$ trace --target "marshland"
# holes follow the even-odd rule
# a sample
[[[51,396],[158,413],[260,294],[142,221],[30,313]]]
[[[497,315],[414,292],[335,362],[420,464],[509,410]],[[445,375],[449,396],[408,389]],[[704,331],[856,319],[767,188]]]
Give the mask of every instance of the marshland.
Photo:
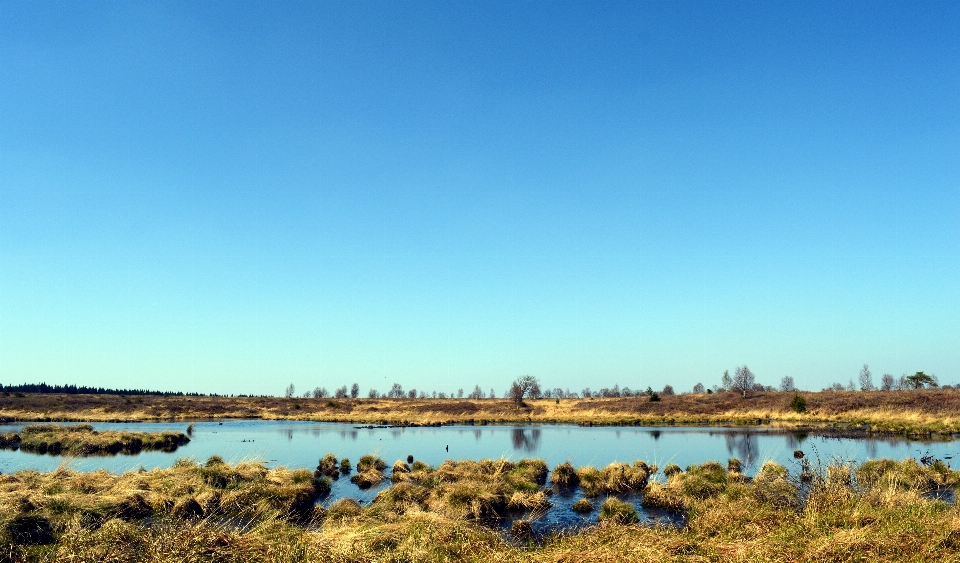
[[[465,561],[664,560],[783,561],[826,560],[957,560],[960,547],[960,511],[934,494],[955,490],[960,475],[940,460],[873,460],[858,464],[801,463],[799,472],[768,461],[751,477],[742,474],[739,459],[660,468],[642,461],[594,467],[564,463],[551,468],[541,459],[445,461],[435,466],[403,458],[391,464],[374,455],[349,463],[332,453],[319,459],[316,470],[273,468],[254,462],[230,464],[215,456],[201,462],[181,458],[169,468],[123,472],[75,472],[65,466],[51,472],[24,471],[0,476],[4,559],[12,561]],[[590,525],[560,532],[539,533],[532,524],[550,512],[559,498],[580,494],[577,510]],[[370,502],[361,504],[349,497],[327,502],[331,480],[352,474],[389,482]],[[644,509],[667,511],[682,516],[682,525],[641,522]]]
[[[857,433],[892,434],[927,437],[960,432],[960,390],[946,387],[904,390],[846,391],[757,391],[744,394],[728,392],[658,395],[654,401],[646,393],[628,397],[601,398],[499,399],[439,398],[224,397],[220,396],[73,394],[49,393],[5,393],[0,396],[0,421],[69,421],[132,422],[205,419],[305,420],[364,424],[414,426],[454,424],[562,423],[589,425],[648,426],[681,425],[710,426],[755,426],[760,424],[797,429],[827,429]],[[803,409],[797,408],[796,397],[802,399]]]

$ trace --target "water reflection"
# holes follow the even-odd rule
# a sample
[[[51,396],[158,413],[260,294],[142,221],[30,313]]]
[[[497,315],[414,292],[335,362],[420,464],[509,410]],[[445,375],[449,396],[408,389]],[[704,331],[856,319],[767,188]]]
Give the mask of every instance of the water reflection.
[[[756,434],[746,433],[727,433],[724,437],[727,450],[730,455],[737,458],[748,467],[753,467],[758,458],[759,452],[759,442]]]
[[[511,437],[514,450],[529,452],[536,452],[539,448],[540,438],[541,432],[539,428],[533,428],[528,431],[522,428],[513,428],[511,431]]]

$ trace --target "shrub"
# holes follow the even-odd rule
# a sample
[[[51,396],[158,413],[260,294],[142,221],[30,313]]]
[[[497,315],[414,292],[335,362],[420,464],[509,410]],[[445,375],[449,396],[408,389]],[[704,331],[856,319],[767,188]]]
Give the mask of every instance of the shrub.
[[[652,402],[658,402],[661,400],[659,394],[655,393],[657,392],[652,392],[649,397],[649,401]]]
[[[381,458],[371,455],[363,455],[357,464],[357,472],[365,472],[371,469],[378,471],[383,471],[386,467],[385,461]]]
[[[510,533],[512,536],[518,539],[530,539],[533,535],[533,530],[529,520],[515,520],[511,526]]]
[[[550,480],[554,485],[563,486],[574,486],[579,483],[579,478],[574,468],[570,462],[564,462],[555,467],[550,476]]]
[[[803,413],[807,411],[806,402],[804,398],[796,393],[791,401],[790,407],[794,412],[799,413]]]
[[[583,498],[575,502],[571,507],[573,511],[580,513],[587,513],[591,512],[594,508],[593,504],[587,499]]]
[[[316,472],[316,476],[326,476],[336,478],[339,474],[338,461],[335,455],[331,453],[329,453],[319,460]]]
[[[614,522],[626,524],[639,522],[639,518],[638,514],[634,506],[627,502],[619,500],[614,497],[610,497],[605,501],[601,507],[598,520]]]

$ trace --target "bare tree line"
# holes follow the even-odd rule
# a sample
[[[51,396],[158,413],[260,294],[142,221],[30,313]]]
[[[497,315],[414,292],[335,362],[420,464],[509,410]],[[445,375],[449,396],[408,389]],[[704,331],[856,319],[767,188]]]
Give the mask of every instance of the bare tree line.
[[[578,399],[648,397],[658,401],[660,396],[676,395],[673,385],[666,384],[660,391],[655,391],[649,386],[644,390],[621,387],[617,384],[595,390],[587,387],[578,392],[558,387],[545,389],[537,378],[527,375],[516,379],[501,396],[520,404],[524,398],[535,399]],[[708,394],[730,392],[746,397],[753,392],[796,392],[798,389],[792,376],[783,376],[778,387],[761,384],[747,365],[736,366],[733,374],[728,370],[723,372],[719,384],[708,388],[701,382],[696,383],[690,391],[694,394]],[[864,364],[858,375],[858,387],[851,378],[848,384],[834,383],[822,391],[850,391],[897,390],[902,390],[940,387],[950,389],[950,385],[940,386],[936,376],[921,371],[909,376],[901,375],[898,379],[888,373],[882,376],[880,387],[875,387],[869,366]],[[492,387],[487,393],[478,383],[469,394],[462,388],[450,393],[412,389],[406,390],[398,383],[394,383],[384,394],[372,388],[367,392],[366,398],[413,399],[469,399],[474,400],[497,399],[497,392]],[[316,398],[355,399],[360,397],[359,383],[354,383],[348,388],[346,384],[331,393],[324,387],[316,387],[303,393],[302,398]],[[295,387],[292,382],[285,390],[285,398],[297,397]]]

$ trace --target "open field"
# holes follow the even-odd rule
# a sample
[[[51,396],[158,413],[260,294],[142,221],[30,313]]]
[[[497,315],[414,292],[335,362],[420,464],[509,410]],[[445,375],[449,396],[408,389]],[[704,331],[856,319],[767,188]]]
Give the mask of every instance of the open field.
[[[364,424],[422,425],[459,423],[474,424],[541,422],[560,422],[603,425],[751,425],[766,424],[787,428],[826,428],[926,436],[936,433],[960,433],[960,389],[928,389],[911,391],[832,391],[799,393],[806,401],[807,412],[795,413],[790,406],[794,393],[758,392],[743,398],[733,393],[664,396],[660,402],[652,402],[645,397],[598,399],[527,400],[520,409],[507,399],[346,399],[189,397],[29,394],[0,397],[0,421],[145,421],[220,418],[279,419],[349,422]]]
[[[347,498],[324,508],[312,505],[324,493],[325,477],[305,470],[268,469],[257,463],[226,464],[214,457],[201,465],[184,459],[170,468],[113,475],[105,472],[79,473],[64,468],[48,473],[26,471],[0,476],[0,559],[7,561],[146,562],[449,561],[960,561],[960,512],[956,506],[924,497],[925,492],[956,487],[960,475],[938,462],[926,467],[914,461],[875,460],[856,466],[815,467],[800,475],[791,475],[781,466],[768,462],[751,481],[738,473],[736,463],[708,463],[669,471],[669,478],[643,462],[611,465],[605,469],[558,467],[549,473],[541,460],[447,461],[437,467],[397,462],[388,476],[394,483],[364,508]],[[535,538],[521,519],[505,535],[488,524],[488,517],[519,507],[549,506],[553,488],[594,487],[590,513],[597,525],[571,533]],[[638,526],[633,506],[608,495],[627,490],[642,490],[644,506],[667,507],[685,512],[687,527]],[[382,471],[383,463],[374,463],[364,471]]]

